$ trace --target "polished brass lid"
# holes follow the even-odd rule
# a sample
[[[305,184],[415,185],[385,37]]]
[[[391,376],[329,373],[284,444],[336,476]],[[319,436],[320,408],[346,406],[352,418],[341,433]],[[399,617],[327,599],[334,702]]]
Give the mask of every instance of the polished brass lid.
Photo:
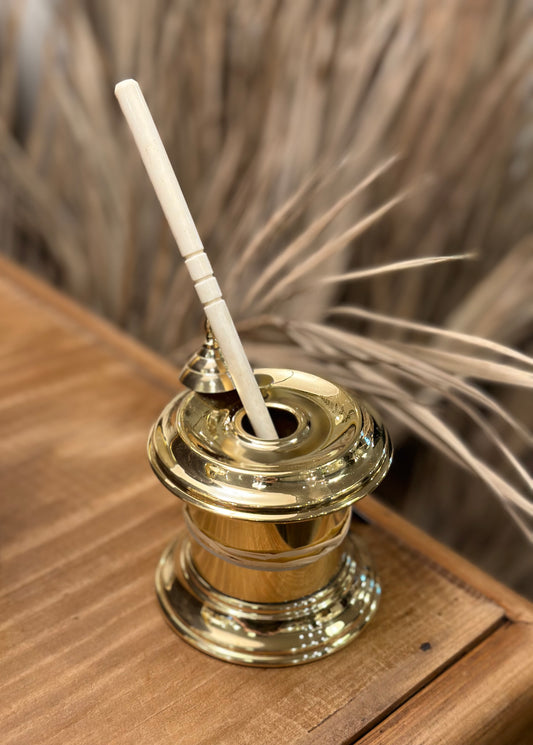
[[[301,520],[323,515],[349,505],[373,490],[386,474],[390,465],[392,450],[388,434],[376,416],[341,387],[311,374],[285,369],[264,369],[256,371],[256,376],[281,438],[274,441],[262,440],[251,434],[243,408],[236,394],[208,395],[186,392],[179,395],[165,408],[149,435],[148,450],[150,462],[157,476],[168,489],[186,501],[218,514],[254,520]]]

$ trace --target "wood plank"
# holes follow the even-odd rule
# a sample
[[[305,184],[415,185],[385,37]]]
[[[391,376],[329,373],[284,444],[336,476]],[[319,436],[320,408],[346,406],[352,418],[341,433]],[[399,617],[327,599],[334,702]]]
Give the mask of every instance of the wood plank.
[[[295,669],[257,670],[237,667],[211,659],[186,645],[165,625],[153,593],[153,574],[159,554],[181,523],[179,506],[150,473],[144,449],[149,427],[168,398],[176,374],[168,363],[159,363],[157,357],[33,279],[9,268],[0,279],[0,330],[5,338],[0,353],[0,402],[2,435],[0,439],[0,525],[2,544],[1,634],[2,668],[0,707],[4,743],[158,743],[264,743],[337,743],[339,725],[347,738],[355,739],[494,632],[505,620],[504,610],[404,541],[395,537],[393,522],[357,527],[373,551],[382,578],[383,600],[376,619],[354,644],[331,658]]]
[[[395,712],[373,731],[357,742],[361,745],[441,745],[444,741],[448,745],[498,745],[502,743],[529,744],[533,741],[533,627],[528,622],[514,624],[508,623]]]
[[[59,292],[49,285],[11,261],[0,255],[0,277],[9,284],[12,295],[20,291],[34,302],[45,305],[48,313],[60,316],[62,325],[69,325],[79,333],[89,332],[98,339],[98,344],[111,348],[114,355],[118,355],[124,360],[130,360],[137,365],[137,372],[143,375],[152,374],[160,385],[167,383],[170,392],[178,385],[178,371],[172,364],[113,325],[105,319],[92,313],[64,294]]]

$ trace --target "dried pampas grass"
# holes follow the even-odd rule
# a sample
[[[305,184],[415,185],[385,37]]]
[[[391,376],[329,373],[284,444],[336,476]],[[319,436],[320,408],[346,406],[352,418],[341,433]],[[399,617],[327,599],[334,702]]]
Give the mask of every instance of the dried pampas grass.
[[[0,111],[0,220],[3,248],[150,345],[180,362],[200,340],[201,312],[112,94],[115,81],[132,76],[142,84],[208,251],[254,363],[304,368],[331,377],[375,402],[393,429],[399,455],[384,492],[407,514],[527,592],[532,551],[503,560],[501,555],[533,537],[531,479],[524,466],[531,448],[533,214],[530,207],[533,160],[531,118],[532,25],[527,2],[396,0],[370,3],[246,1],[76,0],[56,4],[34,65],[20,67],[20,44],[33,20],[24,2],[3,15]],[[33,80],[34,99],[20,96],[29,87],[23,72]],[[498,543],[499,552],[488,552],[483,541]],[[501,511],[513,518],[501,528]],[[477,476],[474,481],[452,463]]]

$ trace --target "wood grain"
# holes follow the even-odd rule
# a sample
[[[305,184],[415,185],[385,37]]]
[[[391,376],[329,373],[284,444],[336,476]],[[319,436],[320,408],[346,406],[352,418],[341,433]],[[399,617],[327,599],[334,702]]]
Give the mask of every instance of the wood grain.
[[[468,578],[425,555],[423,541],[400,521],[397,535],[392,514],[374,505],[375,524],[356,526],[371,548],[382,578],[383,600],[375,621],[350,647],[328,659],[295,669],[267,670],[241,668],[212,659],[187,646],[165,624],[153,592],[153,575],[160,552],[181,524],[180,505],[158,483],[150,472],[144,449],[149,427],[174,390],[175,371],[165,362],[11,265],[0,261],[0,331],[4,337],[0,353],[0,516],[2,575],[0,601],[2,669],[0,701],[2,744],[135,743],[165,745],[335,743],[352,742],[381,722],[395,732],[394,711],[412,712],[434,686],[444,685],[451,717],[454,712],[449,675],[458,674],[511,625],[496,595],[492,601],[468,583]],[[522,643],[531,649],[531,637],[516,637],[508,651],[511,661]],[[529,604],[515,598],[516,612],[528,616]],[[498,647],[505,676],[510,670],[504,647]],[[518,702],[525,672],[512,689]],[[459,713],[467,707],[466,698],[457,703]],[[457,560],[464,574],[468,565]]]
[[[515,624],[508,623],[496,632],[384,721],[373,731],[359,741],[361,745],[384,745],[393,742],[397,745],[439,745],[444,741],[449,745],[499,745],[503,743],[533,743],[532,711],[533,691],[533,669],[531,651],[533,644],[533,626],[522,622]]]

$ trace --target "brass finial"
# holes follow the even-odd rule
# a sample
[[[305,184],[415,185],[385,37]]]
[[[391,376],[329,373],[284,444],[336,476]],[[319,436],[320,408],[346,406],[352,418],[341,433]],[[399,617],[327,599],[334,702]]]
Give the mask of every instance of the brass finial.
[[[213,394],[235,390],[235,386],[228,371],[219,346],[208,323],[205,324],[206,338],[200,349],[191,356],[180,373],[180,381],[188,388],[198,393]]]

